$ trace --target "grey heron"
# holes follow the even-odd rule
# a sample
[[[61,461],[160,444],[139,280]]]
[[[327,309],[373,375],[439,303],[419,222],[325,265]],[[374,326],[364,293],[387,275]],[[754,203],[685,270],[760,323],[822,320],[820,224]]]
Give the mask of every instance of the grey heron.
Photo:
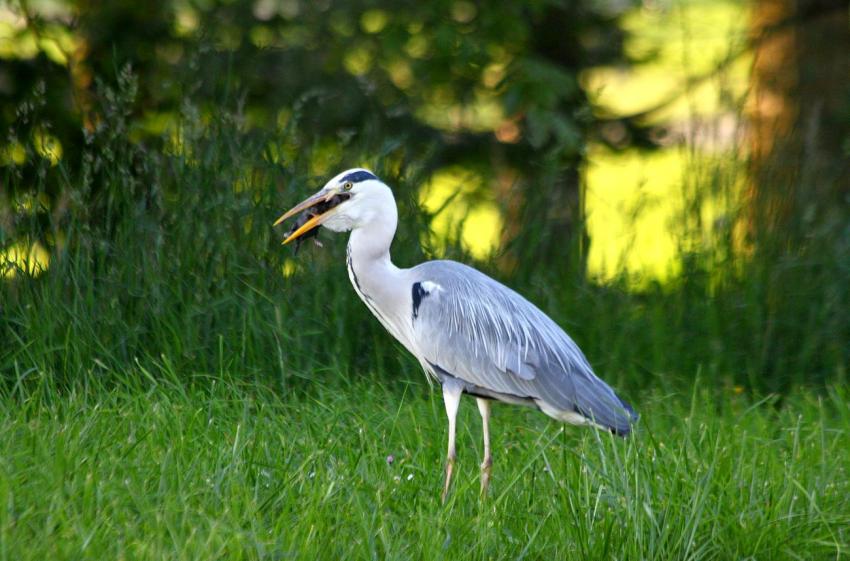
[[[391,189],[367,169],[355,168],[340,173],[314,194],[282,215],[273,225],[301,213],[283,244],[311,233],[320,225],[336,232],[350,231],[347,253],[347,268],[354,290],[381,324],[419,361],[426,374],[440,383],[448,420],[448,445],[442,501],[450,489],[456,456],[456,417],[462,393],[475,396],[483,423],[483,462],[481,466],[481,493],[486,495],[490,480],[492,461],[489,426],[491,400],[533,407],[553,418],[570,424],[591,425],[625,437],[638,417],[631,406],[617,396],[613,389],[595,375],[589,363],[575,342],[548,316],[518,293],[471,267],[451,260],[429,261],[407,269],[394,266],[389,252],[397,227],[397,206]]]

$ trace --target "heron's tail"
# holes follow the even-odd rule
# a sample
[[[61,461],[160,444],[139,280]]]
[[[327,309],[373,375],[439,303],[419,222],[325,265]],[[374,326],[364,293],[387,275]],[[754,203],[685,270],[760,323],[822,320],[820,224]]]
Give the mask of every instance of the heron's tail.
[[[615,394],[622,407],[621,413],[618,417],[618,422],[611,425],[605,426],[614,434],[623,437],[627,437],[630,433],[634,424],[638,421],[639,415],[633,408],[631,405]]]
[[[618,397],[609,387],[609,394],[594,396],[594,400],[577,400],[569,405],[565,404],[559,406],[540,399],[535,400],[536,405],[546,414],[560,421],[578,425],[591,424],[597,428],[610,431],[614,435],[624,437],[628,436],[639,417],[631,405]]]
[[[577,369],[564,376],[539,376],[534,380],[538,385],[539,397],[534,400],[539,408],[546,414],[563,422],[582,425],[589,424],[601,429],[609,431],[616,435],[625,437],[631,432],[633,425],[638,419],[638,415],[629,403],[620,398],[610,386],[594,374],[587,363],[583,369]]]

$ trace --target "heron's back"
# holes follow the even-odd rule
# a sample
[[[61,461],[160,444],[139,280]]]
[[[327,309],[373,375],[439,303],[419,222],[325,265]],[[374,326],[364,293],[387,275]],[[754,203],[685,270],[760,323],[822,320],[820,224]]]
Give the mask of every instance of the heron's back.
[[[608,385],[596,376],[584,355],[572,339],[542,311],[516,292],[473,268],[456,262],[443,260],[427,262],[408,270],[411,286],[411,320],[421,360],[472,386],[492,392],[493,397],[505,396],[504,401],[531,400],[544,412],[553,417],[570,422],[588,421],[622,435],[627,435],[638,415]]]

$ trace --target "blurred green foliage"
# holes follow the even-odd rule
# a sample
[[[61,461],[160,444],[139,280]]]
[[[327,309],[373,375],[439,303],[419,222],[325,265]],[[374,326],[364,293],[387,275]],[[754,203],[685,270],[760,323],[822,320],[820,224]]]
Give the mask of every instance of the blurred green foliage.
[[[531,190],[545,196],[517,197],[512,205],[548,215],[564,231],[574,230],[578,220],[578,171],[588,133],[595,121],[577,77],[583,67],[623,62],[621,34],[615,19],[629,4],[538,0],[520,3],[452,1],[426,2],[385,1],[305,2],[296,0],[174,1],[149,4],[131,0],[102,3],[82,1],[24,2],[4,12],[7,39],[18,46],[32,40],[37,48],[26,52],[13,50],[3,61],[0,82],[6,88],[0,127],[14,127],[18,138],[46,134],[62,151],[66,168],[79,165],[84,136],[105,124],[97,79],[114,79],[128,63],[139,81],[130,120],[134,139],[155,147],[166,130],[177,126],[183,101],[190,98],[204,120],[225,107],[239,107],[244,129],[289,128],[292,142],[280,148],[285,166],[304,161],[303,172],[325,176],[339,166],[392,155],[392,146],[404,146],[425,170],[456,163],[490,170],[488,175],[510,174],[517,191]],[[44,89],[40,123],[22,127],[15,110],[37,86]],[[561,239],[536,246],[541,258],[566,259]],[[300,156],[306,146],[321,147],[309,162]],[[60,192],[49,190],[54,204]],[[294,111],[302,117],[290,123]]]
[[[752,209],[733,209],[715,248],[682,247],[682,274],[671,283],[633,291],[625,280],[599,287],[583,275],[578,172],[588,140],[605,123],[593,114],[577,76],[583,67],[623,62],[618,14],[626,6],[612,3],[318,2],[109,2],[25,3],[4,10],[3,31],[14,46],[1,52],[2,126],[9,131],[1,151],[0,246],[28,256],[37,243],[50,260],[42,274],[28,274],[20,259],[3,265],[18,273],[0,281],[0,370],[7,381],[49,376],[60,381],[121,369],[124,364],[163,365],[190,374],[235,369],[293,388],[302,378],[351,376],[368,371],[386,379],[419,367],[397,348],[357,300],[345,280],[341,243],[303,253],[295,262],[269,226],[280,211],[344,167],[369,165],[394,188],[401,208],[400,233],[392,251],[403,267],[430,257],[433,248],[419,244],[433,217],[418,206],[415,191],[435,169],[459,163],[494,177],[487,185],[508,184],[499,195],[508,228],[504,254],[481,266],[529,296],[575,336],[601,374],[621,387],[673,386],[698,374],[719,390],[740,386],[763,392],[844,379],[850,356],[850,211],[835,190],[829,212],[800,212],[794,229],[763,228],[756,219],[742,244],[734,229]],[[709,169],[694,168],[688,179],[693,205],[682,219],[700,233],[702,194],[740,188],[731,180],[747,157],[735,156]],[[795,198],[818,178],[793,174]],[[627,123],[633,143],[642,144],[643,130]],[[467,259],[462,247],[447,246],[447,257]]]

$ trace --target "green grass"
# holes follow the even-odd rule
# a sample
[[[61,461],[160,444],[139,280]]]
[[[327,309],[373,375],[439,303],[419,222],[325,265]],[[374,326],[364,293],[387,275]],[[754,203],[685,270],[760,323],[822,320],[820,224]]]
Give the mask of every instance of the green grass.
[[[165,366],[157,381],[148,373],[128,372],[123,383],[107,385],[91,380],[60,391],[47,383],[21,381],[0,397],[0,559],[742,559],[845,559],[850,547],[850,416],[844,389],[819,397],[801,392],[778,403],[751,403],[743,395],[712,396],[697,390],[691,399],[648,392],[635,400],[644,417],[635,437],[624,441],[596,431],[562,426],[533,411],[501,405],[494,413],[494,479],[489,500],[479,501],[480,421],[470,399],[461,410],[457,482],[445,507],[439,502],[446,428],[440,396],[422,381],[389,385],[364,378],[341,384],[314,383],[307,392],[286,392],[226,376],[179,381]]]
[[[533,411],[497,406],[494,413],[495,472],[490,500],[479,502],[480,422],[471,402],[462,408],[459,473],[448,505],[440,505],[446,426],[439,392],[429,391],[414,360],[398,347],[353,294],[344,271],[344,238],[324,236],[325,249],[304,248],[296,260],[269,225],[282,211],[326,180],[309,175],[312,147],[292,131],[244,131],[228,113],[207,123],[188,113],[180,128],[183,145],[135,143],[121,95],[88,140],[81,161],[2,167],[0,179],[11,195],[0,201],[0,250],[39,244],[50,257],[46,270],[36,273],[22,263],[0,263],[16,275],[0,277],[0,561],[35,559],[701,559],[844,559],[850,546],[850,398],[846,383],[850,352],[850,235],[844,210],[796,224],[806,236],[756,230],[750,247],[740,251],[732,240],[734,220],[717,228],[729,238],[714,248],[679,247],[680,274],[675,281],[634,290],[626,278],[599,285],[585,275],[572,242],[558,258],[542,262],[535,248],[548,229],[525,229],[515,243],[516,266],[500,270],[495,261],[476,264],[529,297],[573,335],[599,373],[634,403],[643,417],[635,438],[621,440],[594,431],[562,427]],[[401,267],[419,263],[434,252],[425,233],[434,219],[417,206],[417,190],[429,172],[415,166],[418,155],[389,142],[382,150],[352,147],[334,169],[365,162],[393,185],[400,205],[400,227],[392,254]],[[744,162],[733,161],[688,173],[691,219],[698,226],[705,192],[724,192]],[[433,255],[470,261],[463,248],[450,244]]]

